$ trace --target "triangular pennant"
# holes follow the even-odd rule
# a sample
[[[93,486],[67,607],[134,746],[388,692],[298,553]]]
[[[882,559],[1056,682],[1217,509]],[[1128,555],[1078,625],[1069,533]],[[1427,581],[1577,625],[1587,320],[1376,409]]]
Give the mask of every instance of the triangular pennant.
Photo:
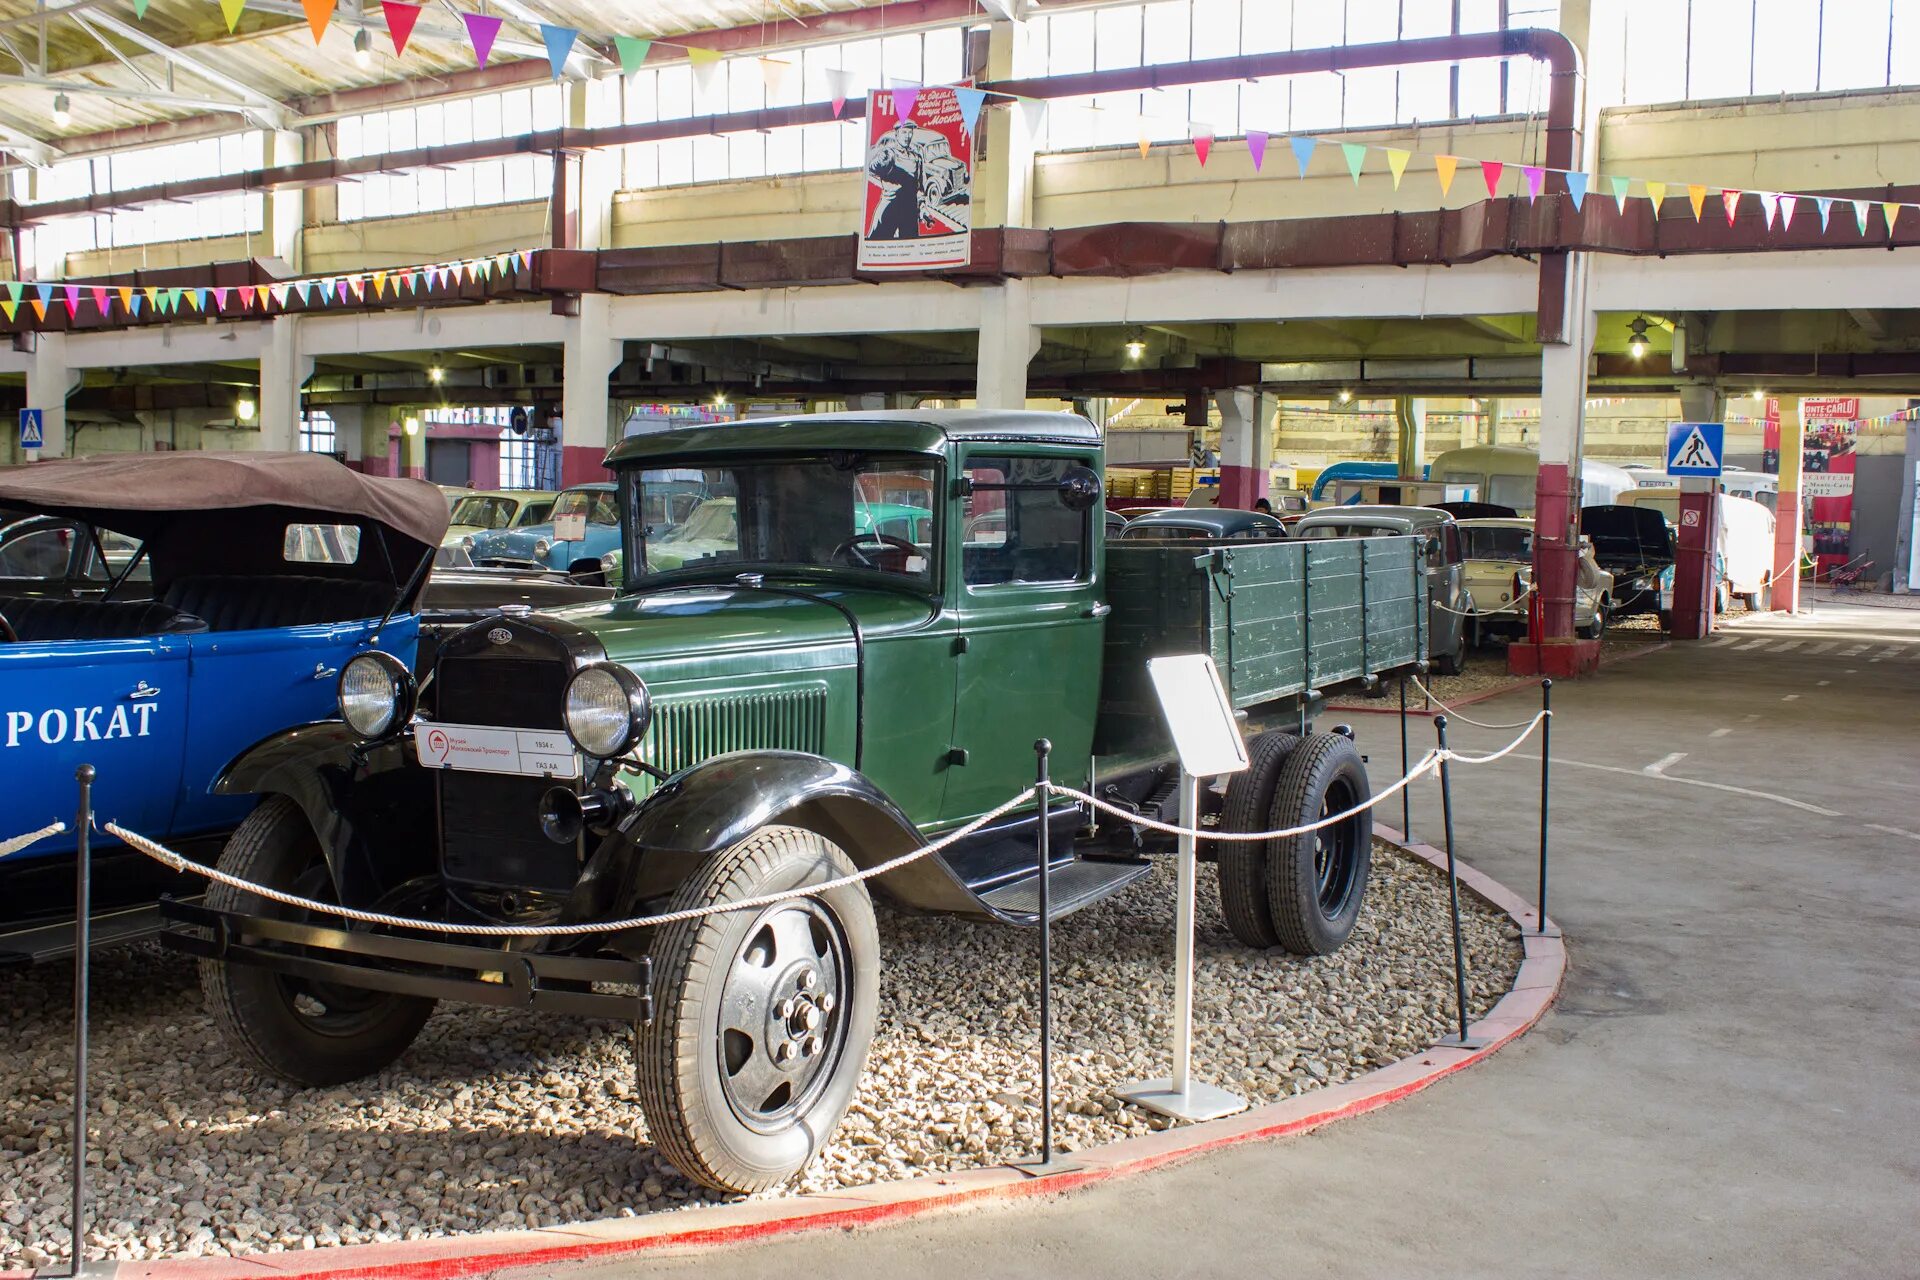
[[[828,69],[826,75],[835,117],[840,117],[851,91],[852,72],[842,69]]]
[[[30,304],[35,313],[38,320],[42,322],[46,321],[47,310],[46,303],[38,298],[30,300]]]
[[[921,91],[917,85],[896,86],[891,93],[896,121],[907,121],[911,119]]]
[[[1766,230],[1771,230],[1778,212],[1779,198],[1778,193],[1764,192],[1757,192],[1758,197],[1762,205]]]
[[[190,292],[193,302],[193,309],[205,315],[208,290],[203,287],[195,287]]]
[[[509,255],[504,254],[497,254],[494,259],[494,269],[498,272],[504,274],[508,271],[510,262]]]
[[[362,276],[355,276],[350,278],[345,282],[354,302],[363,302],[365,298],[366,277]]]
[[[128,312],[131,317],[139,317],[145,300],[140,294],[132,294],[128,300]]]
[[[160,305],[159,301],[160,291],[157,287],[147,286],[143,291],[148,305],[158,310]]]
[[[1393,182],[1394,190],[1398,190],[1411,155],[1410,150],[1394,148],[1386,148],[1386,155]]]
[[[246,0],[220,0],[220,5],[229,33],[234,33],[240,16],[246,5]]]
[[[1576,212],[1580,211],[1588,190],[1589,176],[1583,172],[1568,172],[1565,176],[1566,187],[1573,207]]]
[[[185,291],[184,287],[176,287],[166,290],[167,302],[167,310],[171,313],[178,313]]]
[[[1543,167],[1537,166],[1522,166],[1523,174],[1530,203],[1537,201],[1543,190],[1545,172]]]
[[[490,54],[503,22],[499,16],[464,12],[460,14],[464,24],[479,67],[484,69],[487,65]]]
[[[216,310],[224,311],[227,305],[228,296],[231,291],[230,287],[221,287],[217,286],[211,290]]]
[[[485,281],[491,279],[492,261],[487,259],[480,259],[475,264],[479,280]]]
[[[6,300],[0,300],[0,314],[4,314],[5,318],[8,322],[13,322],[17,316],[18,302],[7,298]]]
[[[1255,172],[1261,171],[1270,137],[1267,132],[1250,128],[1246,133],[1246,139]]]
[[[1696,221],[1701,221],[1707,190],[1704,185],[1694,184],[1688,184],[1689,199]]]
[[[255,286],[239,286],[237,290],[240,304],[243,310],[250,310],[254,307]]]
[[[133,0],[133,7],[135,16],[137,20],[143,20],[149,4],[151,0]]]
[[[103,318],[109,314],[111,305],[110,296],[110,291],[107,287],[95,286],[90,290],[96,309]]]
[[[342,304],[346,303],[349,298],[349,281],[345,279],[335,281],[335,295]]]
[[[1152,140],[1143,134],[1137,141],[1137,145],[1139,153],[1142,159],[1148,158],[1152,145]]]
[[[1489,198],[1496,197],[1498,188],[1504,169],[1504,162],[1494,161],[1480,161]]]
[[[1610,176],[1609,182],[1619,212],[1625,214],[1628,192],[1632,181],[1630,177]]]
[[[1822,234],[1826,233],[1829,227],[1830,213],[1833,202],[1832,198],[1824,197],[1814,197],[1820,219]]]
[[[1367,149],[1366,144],[1343,142],[1342,147],[1344,158],[1354,184],[1358,185],[1364,162]]]
[[[53,300],[53,286],[49,284],[36,284],[34,288],[39,302],[43,308]]]
[[[723,57],[721,51],[698,47],[687,47],[687,52],[698,87],[703,90],[711,90],[716,70]]]
[[[1435,160],[1436,173],[1444,199],[1449,193],[1459,162],[1458,157],[1447,155],[1436,155]]]
[[[1851,204],[1855,213],[1858,232],[1862,236],[1866,235],[1869,213],[1869,206],[1867,202],[1859,200],[1852,200]]]
[[[315,44],[320,44],[333,15],[336,0],[302,0],[302,6],[311,29]]]
[[[17,304],[21,301],[23,294],[23,286],[18,282],[9,282],[5,283],[5,288],[11,301]]]
[[[959,108],[964,126],[970,134],[974,132],[986,97],[985,92],[976,88],[961,86],[954,90],[956,101]]]
[[[617,35],[613,39],[623,76],[629,76],[635,73],[645,61],[649,53],[652,41],[648,39]]]
[[[765,57],[760,57],[758,61],[765,92],[769,98],[780,95],[793,64],[784,60]]]
[[[313,287],[313,281],[302,279],[294,283],[292,288],[297,294],[302,305],[306,306],[311,304],[311,298]],[[277,300],[284,300],[285,290],[282,286],[282,293],[277,296]]]
[[[284,310],[289,292],[288,286],[283,284],[268,285],[267,293],[272,300],[274,306]]]
[[[372,277],[373,291],[376,299],[380,297],[384,289],[389,273],[385,271],[374,271]]]
[[[579,35],[578,29],[541,22],[540,31],[549,62],[552,77],[556,82],[562,78],[565,64]]]
[[[418,271],[410,272],[409,281],[411,291],[417,294],[421,291],[425,278],[425,273]]]
[[[1739,202],[1743,193],[1736,189],[1722,189],[1722,196],[1727,222],[1730,227],[1734,224],[1737,215]]]
[[[70,284],[63,286],[64,299],[70,317],[77,315],[80,295],[78,286]]]
[[[1210,130],[1198,127],[1194,127],[1192,131],[1192,140],[1197,160],[1202,167],[1206,165],[1214,138],[1213,134]]]
[[[1781,215],[1781,227],[1783,231],[1789,228],[1793,220],[1800,197],[1783,193],[1779,198]]]
[[[1663,182],[1647,181],[1644,185],[1656,219],[1659,217],[1661,205],[1665,197],[1667,184]]]
[[[1897,217],[1902,207],[1899,203],[1892,202],[1882,202],[1882,207],[1888,229],[1889,235],[1893,232]]]
[[[382,8],[396,57],[403,54],[422,7],[416,4],[404,3],[399,0],[382,0]]]
[[[1289,138],[1289,142],[1296,159],[1300,177],[1305,177],[1315,149],[1317,145],[1317,138],[1296,135]]]

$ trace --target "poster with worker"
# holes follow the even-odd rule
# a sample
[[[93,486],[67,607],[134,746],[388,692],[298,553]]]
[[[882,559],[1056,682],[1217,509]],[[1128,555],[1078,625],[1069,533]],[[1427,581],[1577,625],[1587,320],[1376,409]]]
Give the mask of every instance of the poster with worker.
[[[864,193],[858,269],[867,272],[912,271],[960,267],[970,264],[972,140],[954,87],[945,86],[872,91],[867,106],[868,145],[863,169]]]

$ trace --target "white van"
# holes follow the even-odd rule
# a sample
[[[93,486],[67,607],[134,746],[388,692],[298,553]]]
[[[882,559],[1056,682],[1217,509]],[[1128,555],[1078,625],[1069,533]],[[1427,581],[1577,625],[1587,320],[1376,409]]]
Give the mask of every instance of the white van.
[[[1773,571],[1775,524],[1774,514],[1759,502],[1727,492],[1714,494],[1717,508],[1716,562],[1726,594],[1743,597],[1751,609],[1765,608],[1770,597],[1769,580]],[[1671,524],[1678,528],[1680,489],[1672,488],[1639,488],[1617,499],[1621,504],[1659,509]]]
[[[1463,486],[1473,489],[1471,500],[1507,507],[1521,514],[1531,514],[1535,507],[1540,458],[1537,450],[1520,446],[1484,445],[1445,451],[1435,458],[1428,471],[1429,479],[1450,487]],[[1574,503],[1575,508],[1610,503],[1636,487],[1636,474],[1618,466],[1590,459],[1582,459],[1580,474],[1582,490]]]

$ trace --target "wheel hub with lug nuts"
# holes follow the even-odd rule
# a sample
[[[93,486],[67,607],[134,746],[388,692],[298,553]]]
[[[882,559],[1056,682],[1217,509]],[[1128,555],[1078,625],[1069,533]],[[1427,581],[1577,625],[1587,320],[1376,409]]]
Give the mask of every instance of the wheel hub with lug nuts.
[[[835,1013],[842,1002],[846,970],[845,948],[838,921],[812,901],[777,904],[755,922],[729,973],[721,1022],[724,1084],[736,1113],[753,1125],[772,1125],[801,1108],[830,1072],[840,1028]]]

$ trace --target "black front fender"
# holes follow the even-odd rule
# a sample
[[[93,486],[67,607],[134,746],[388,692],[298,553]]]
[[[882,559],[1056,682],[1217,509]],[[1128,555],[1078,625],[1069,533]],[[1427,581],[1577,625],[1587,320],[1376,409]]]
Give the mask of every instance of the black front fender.
[[[343,902],[350,904],[374,903],[386,889],[433,869],[435,803],[431,773],[417,765],[409,739],[403,735],[365,744],[341,721],[323,721],[280,731],[248,748],[223,769],[212,787],[217,794],[284,794],[300,808],[313,829]]]
[[[872,781],[845,765],[812,754],[785,751],[748,751],[717,756],[678,774],[649,795],[598,849],[580,885],[590,902],[578,903],[594,914],[619,914],[675,888],[698,862],[728,849],[767,825],[792,825],[814,831],[839,846],[860,869],[870,868],[926,843],[911,820]],[[929,911],[965,912],[977,909],[974,898],[938,857],[925,857],[873,881],[904,905]]]

